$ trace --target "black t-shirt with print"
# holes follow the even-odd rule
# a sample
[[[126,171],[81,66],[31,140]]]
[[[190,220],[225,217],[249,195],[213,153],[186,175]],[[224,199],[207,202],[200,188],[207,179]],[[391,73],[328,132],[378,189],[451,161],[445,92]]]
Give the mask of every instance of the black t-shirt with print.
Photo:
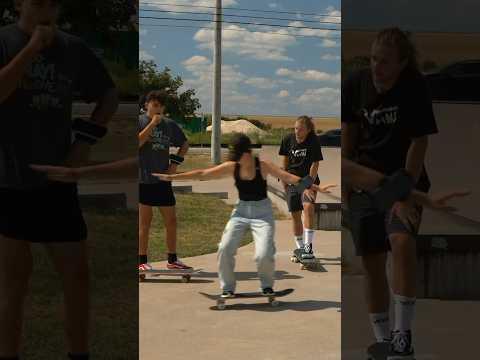
[[[353,73],[344,83],[342,89],[342,123],[359,123],[360,131],[356,155],[357,162],[368,167],[389,175],[406,166],[407,155],[412,139],[434,134],[438,132],[426,81],[420,73],[412,70],[404,70],[395,86],[384,94],[378,94],[374,86],[370,69],[365,69]],[[428,191],[430,183],[424,166],[418,183],[417,188],[423,191]]]
[[[71,145],[72,106],[74,93],[79,93],[84,100],[88,102],[99,100],[107,90],[114,87],[113,81],[100,60],[81,39],[58,30],[52,46],[39,53],[29,66],[16,90],[4,101],[0,103],[0,187],[13,188],[21,188],[36,187],[45,184],[45,178],[29,168],[29,163],[63,165],[68,155]],[[0,27],[0,69],[9,64],[28,43],[31,37],[22,31],[17,24]]]
[[[300,177],[308,176],[312,163],[323,160],[321,148],[318,138],[312,131],[302,143],[298,143],[294,133],[288,135],[283,138],[279,151],[279,155],[288,157],[288,166],[286,170],[291,173]]]

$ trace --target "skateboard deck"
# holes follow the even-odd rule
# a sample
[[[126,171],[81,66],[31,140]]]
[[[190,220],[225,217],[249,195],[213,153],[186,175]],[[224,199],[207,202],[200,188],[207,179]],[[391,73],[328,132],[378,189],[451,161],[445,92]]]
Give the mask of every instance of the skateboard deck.
[[[294,291],[295,290],[291,288],[277,291],[270,295],[265,295],[261,292],[253,292],[237,293],[232,297],[224,298],[219,294],[214,295],[201,292],[199,293],[211,300],[216,301],[216,307],[220,310],[224,310],[226,306],[226,301],[236,299],[261,298],[268,298],[268,303],[274,306],[278,306],[279,302],[275,300],[278,297],[282,297],[288,295]]]
[[[387,360],[390,345],[387,341],[382,343],[377,343],[370,346],[367,350],[367,360]]]
[[[314,258],[310,259],[301,259],[299,249],[298,249],[294,251],[294,255],[292,255],[291,260],[292,262],[301,264],[301,269],[304,270],[311,268],[317,265],[318,263],[318,259]]]
[[[367,360],[387,360],[387,358],[389,350],[389,343],[385,342],[383,343],[376,343],[370,346],[367,350]]]
[[[192,275],[194,275],[201,271],[203,269],[191,269],[183,270],[171,269],[173,270],[167,269],[154,269],[150,270],[139,270],[139,280],[142,281],[146,280],[147,273],[149,275],[177,276],[181,276],[182,280],[182,282],[186,283],[190,281]]]

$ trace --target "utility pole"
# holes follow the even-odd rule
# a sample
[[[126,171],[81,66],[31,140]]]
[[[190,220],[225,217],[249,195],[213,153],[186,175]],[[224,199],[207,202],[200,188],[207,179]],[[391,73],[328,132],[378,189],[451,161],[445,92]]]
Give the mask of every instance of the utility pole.
[[[216,0],[216,12],[214,16],[215,25],[214,42],[213,65],[213,92],[212,115],[211,155],[211,160],[213,164],[220,164],[221,160],[221,77],[222,55],[222,46],[221,42],[222,38],[222,0]]]

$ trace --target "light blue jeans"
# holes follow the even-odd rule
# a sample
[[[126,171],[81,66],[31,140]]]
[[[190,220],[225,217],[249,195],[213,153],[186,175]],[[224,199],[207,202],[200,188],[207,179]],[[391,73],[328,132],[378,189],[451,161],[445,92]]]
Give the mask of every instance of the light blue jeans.
[[[262,289],[269,287],[273,289],[275,266],[275,254],[276,250],[274,241],[275,224],[271,200],[267,198],[259,201],[245,201],[239,200],[223,233],[218,252],[218,257],[219,279],[222,290],[235,292],[236,282],[234,270],[235,264],[235,256],[240,243],[247,230],[251,229],[255,244],[255,259]]]

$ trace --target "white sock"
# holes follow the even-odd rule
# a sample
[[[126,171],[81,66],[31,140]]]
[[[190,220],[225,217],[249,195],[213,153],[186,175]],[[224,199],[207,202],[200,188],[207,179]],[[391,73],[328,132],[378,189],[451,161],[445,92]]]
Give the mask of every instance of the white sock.
[[[305,228],[304,231],[304,244],[306,245],[310,245],[313,243],[315,231],[314,230]]]
[[[394,294],[395,330],[398,331],[404,332],[408,330],[411,330],[414,317],[414,312],[415,308],[416,298],[410,298],[405,296]]]
[[[303,236],[304,235],[299,235],[301,236],[294,236],[295,241],[297,246],[297,249],[303,248],[304,243]]]
[[[383,313],[369,313],[370,320],[374,333],[377,342],[382,342],[390,338],[390,334],[389,313],[387,312]]]

